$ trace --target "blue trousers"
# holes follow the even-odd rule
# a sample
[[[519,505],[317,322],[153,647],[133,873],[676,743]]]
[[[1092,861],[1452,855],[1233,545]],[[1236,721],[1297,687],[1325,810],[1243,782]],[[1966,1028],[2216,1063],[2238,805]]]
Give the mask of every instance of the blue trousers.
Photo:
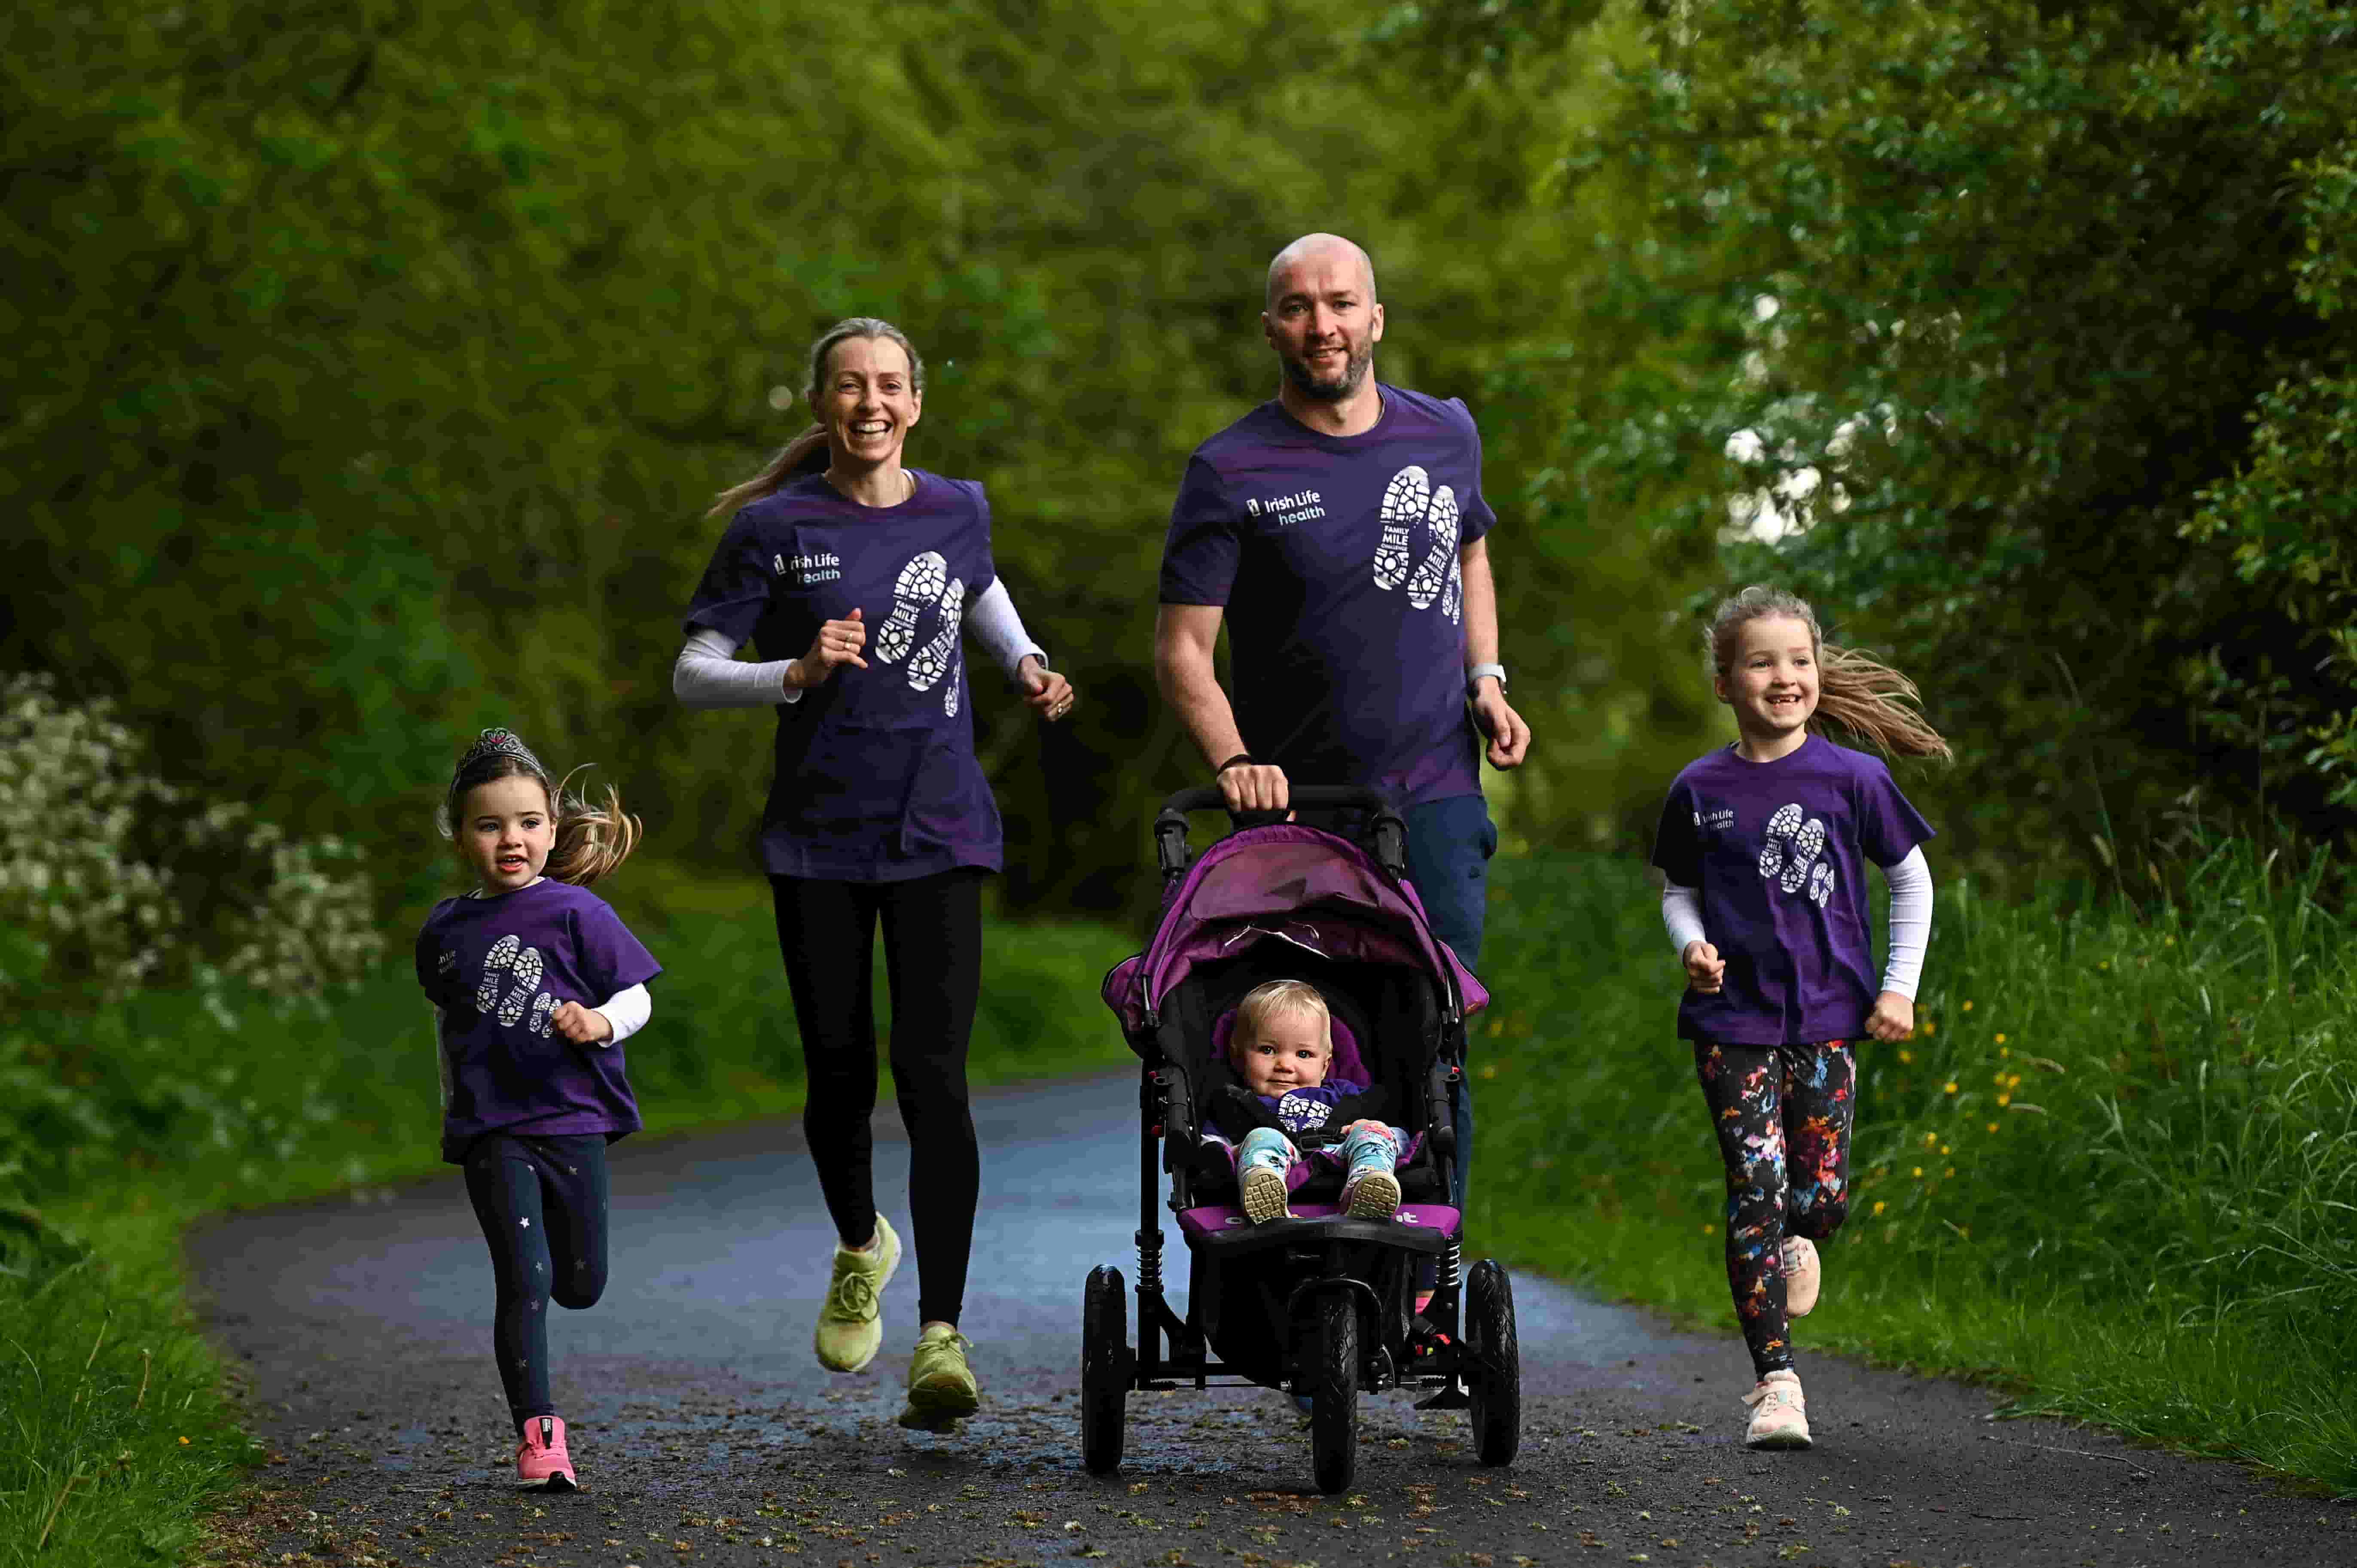
[[[1497,846],[1497,831],[1481,796],[1469,795],[1427,802],[1405,811],[1407,877],[1425,908],[1432,929],[1469,969],[1478,972],[1485,920],[1489,863]],[[1452,1191],[1452,1203],[1461,1210],[1465,1203],[1475,1126],[1469,1079],[1461,1077],[1451,1094],[1458,1142]]]

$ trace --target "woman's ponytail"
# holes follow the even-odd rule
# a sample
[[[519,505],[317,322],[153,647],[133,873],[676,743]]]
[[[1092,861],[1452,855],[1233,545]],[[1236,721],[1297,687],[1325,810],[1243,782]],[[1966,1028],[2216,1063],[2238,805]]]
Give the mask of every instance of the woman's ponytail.
[[[772,493],[798,475],[823,471],[830,458],[824,426],[813,424],[786,444],[757,475],[719,493],[706,515],[707,520],[731,516],[745,506]],[[839,321],[813,341],[809,349],[802,397],[806,403],[814,403],[833,349],[839,343],[853,338],[886,339],[899,345],[908,358],[911,385],[920,397],[925,386],[924,364],[914,344],[899,328],[880,318],[854,317]]]

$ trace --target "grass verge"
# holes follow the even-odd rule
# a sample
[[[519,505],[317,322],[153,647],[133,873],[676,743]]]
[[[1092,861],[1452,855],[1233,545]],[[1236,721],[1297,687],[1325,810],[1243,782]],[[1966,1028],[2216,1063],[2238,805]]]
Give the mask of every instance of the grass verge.
[[[436,1078],[425,1010],[401,942],[397,962],[320,1015],[253,1004],[211,1011],[184,997],[153,994],[96,1015],[14,1018],[0,1031],[0,1181],[31,1198],[0,1204],[0,1566],[94,1568],[183,1562],[197,1545],[205,1508],[244,1475],[257,1453],[227,1404],[220,1368],[187,1305],[179,1234],[204,1214],[440,1173]],[[800,1056],[762,884],[682,877],[633,862],[609,897],[667,969],[655,984],[656,1019],[629,1047],[630,1073],[652,1135],[800,1110]],[[1094,994],[1103,972],[1135,944],[1104,927],[992,924],[985,927],[985,989],[970,1061],[977,1086],[1114,1068],[1132,1060]]]
[[[2298,868],[2230,841],[2182,868],[2181,889],[2134,900],[2045,895],[2018,908],[1987,905],[1965,884],[1943,885],[1914,1041],[1861,1046],[1851,1219],[1825,1249],[1826,1296],[1794,1336],[1801,1351],[1834,1348],[2005,1385],[2016,1412],[2071,1417],[2349,1488],[2357,1487],[2357,1415],[2342,1395],[2357,1358],[2340,1327],[2357,1304],[2357,962],[2349,930],[2320,897],[2321,862]],[[1480,1101],[1475,1235],[1516,1262],[1727,1331],[1729,1388],[1749,1380],[1724,1280],[1722,1179],[1675,1012],[1681,980],[1641,867],[1631,862],[1556,857],[1500,866],[1484,966],[1500,1003],[1477,1026],[1474,1070]]]

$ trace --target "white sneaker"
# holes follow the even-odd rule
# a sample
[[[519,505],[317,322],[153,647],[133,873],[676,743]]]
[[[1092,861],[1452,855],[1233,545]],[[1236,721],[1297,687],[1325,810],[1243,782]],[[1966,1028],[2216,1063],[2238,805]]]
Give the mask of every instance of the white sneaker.
[[[1812,1444],[1802,1387],[1796,1373],[1787,1368],[1769,1372],[1742,1401],[1751,1411],[1744,1440],[1747,1447],[1754,1449],[1808,1449]]]
[[[1813,1242],[1805,1237],[1788,1237],[1782,1242],[1782,1265],[1787,1286],[1787,1316],[1793,1318],[1807,1316],[1816,1304],[1820,1294],[1822,1268],[1818,1253]]]

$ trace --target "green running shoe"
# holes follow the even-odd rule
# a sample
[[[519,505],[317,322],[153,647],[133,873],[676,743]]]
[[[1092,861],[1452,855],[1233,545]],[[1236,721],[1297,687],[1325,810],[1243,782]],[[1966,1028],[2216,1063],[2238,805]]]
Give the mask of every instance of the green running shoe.
[[[978,1384],[964,1354],[973,1343],[952,1327],[937,1324],[923,1329],[913,1355],[909,1373],[907,1407],[897,1420],[901,1426],[920,1430],[947,1431],[979,1407]]]
[[[837,1246],[834,1255],[833,1276],[815,1329],[814,1345],[820,1363],[834,1370],[856,1373],[869,1364],[881,1346],[879,1294],[896,1270],[901,1253],[899,1237],[880,1212],[876,1217],[876,1241],[872,1251],[861,1251]]]

